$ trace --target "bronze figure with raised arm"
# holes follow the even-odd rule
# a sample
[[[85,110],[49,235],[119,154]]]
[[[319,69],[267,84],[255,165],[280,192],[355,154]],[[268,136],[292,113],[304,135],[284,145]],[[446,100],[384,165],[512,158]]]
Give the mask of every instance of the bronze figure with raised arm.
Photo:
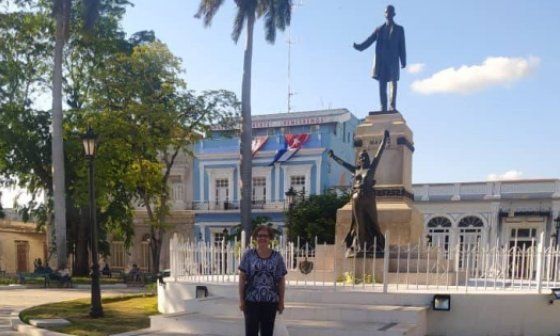
[[[353,173],[352,204],[352,222],[350,230],[345,239],[347,250],[346,257],[356,256],[358,252],[362,250],[365,244],[367,251],[363,252],[378,252],[383,251],[385,243],[384,235],[381,231],[378,221],[375,192],[374,188],[375,184],[375,175],[379,162],[387,144],[389,137],[389,132],[386,130],[383,138],[374,157],[371,161],[368,154],[365,149],[360,153],[356,166],[351,165],[335,155],[333,151],[329,150],[328,155],[334,160],[349,171]],[[376,247],[376,251],[373,250],[375,242]]]

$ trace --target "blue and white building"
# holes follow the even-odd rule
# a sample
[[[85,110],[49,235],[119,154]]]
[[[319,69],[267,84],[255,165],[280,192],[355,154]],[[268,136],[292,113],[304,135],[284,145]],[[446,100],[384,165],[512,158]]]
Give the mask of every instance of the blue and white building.
[[[329,189],[341,187],[347,188],[351,183],[351,174],[328,158],[327,152],[330,148],[341,157],[350,162],[354,162],[353,136],[359,121],[348,109],[333,109],[327,110],[259,115],[253,116],[253,180],[252,187],[253,217],[266,215],[275,226],[282,228],[284,224],[285,200],[285,192],[291,187],[307,195],[320,194]],[[239,136],[232,135],[232,130],[221,129],[218,124],[210,137],[199,141],[194,148],[193,177],[193,208],[195,212],[195,239],[215,242],[221,241],[225,229],[229,230],[240,223],[239,203],[240,199],[240,183]],[[273,161],[278,152],[287,145],[287,139],[300,138],[303,143],[290,158],[287,152],[283,160]]]

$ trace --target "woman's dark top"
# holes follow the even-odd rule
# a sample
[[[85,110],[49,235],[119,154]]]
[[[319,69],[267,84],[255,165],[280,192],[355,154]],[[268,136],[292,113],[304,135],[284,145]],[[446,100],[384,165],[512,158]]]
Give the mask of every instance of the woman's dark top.
[[[245,273],[247,281],[245,292],[245,301],[254,302],[279,302],[279,292],[278,285],[281,278],[287,274],[286,266],[282,257],[278,252],[273,250],[271,254],[268,258],[261,258],[255,249],[249,249],[243,256],[239,266],[239,270]]]

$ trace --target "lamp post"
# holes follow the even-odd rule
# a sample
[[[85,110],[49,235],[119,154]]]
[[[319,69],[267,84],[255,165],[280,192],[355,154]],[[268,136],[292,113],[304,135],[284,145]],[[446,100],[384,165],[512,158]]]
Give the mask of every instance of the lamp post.
[[[294,189],[293,186],[289,186],[291,187],[285,192],[286,200],[288,204],[288,213],[286,226],[287,228],[286,237],[288,238],[289,229],[290,223],[290,218],[294,204],[297,193]]]
[[[556,234],[556,243],[557,247],[559,245],[560,237],[560,213],[559,213],[557,218],[554,220],[555,224]]]
[[[92,261],[91,284],[91,305],[89,315],[93,318],[103,317],[103,310],[101,302],[101,298],[99,278],[100,278],[98,256],[98,231],[96,219],[96,213],[94,187],[94,166],[93,162],[95,157],[96,151],[97,138],[92,129],[91,126],[82,138],[86,158],[89,164],[89,200],[90,214],[91,236],[91,257]]]
[[[292,210],[291,209],[294,203],[295,197],[297,194],[293,187],[291,186],[288,191],[285,192],[286,200],[288,204],[288,210]]]

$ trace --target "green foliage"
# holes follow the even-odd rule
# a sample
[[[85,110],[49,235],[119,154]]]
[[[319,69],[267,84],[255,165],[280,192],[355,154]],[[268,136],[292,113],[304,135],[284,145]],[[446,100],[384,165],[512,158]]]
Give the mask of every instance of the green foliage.
[[[101,251],[107,252],[106,239],[110,234],[122,238],[128,247],[133,235],[132,216],[137,200],[148,208],[154,250],[151,256],[159,261],[158,253],[169,210],[168,178],[176,160],[191,155],[190,146],[207,131],[211,122],[231,124],[238,112],[239,104],[234,94],[227,91],[209,91],[199,94],[185,90],[180,60],[149,31],[136,32],[128,41],[119,25],[129,1],[123,0],[82,1],[72,0],[68,19],[72,21],[64,54],[63,96],[67,106],[63,122],[67,207],[68,250],[83,256],[87,271],[88,203],[88,167],[83,155],[81,136],[90,125],[100,137],[95,163],[95,189],[98,221],[101,229]],[[40,0],[20,1],[16,11],[0,14],[0,123],[0,186],[19,186],[32,194],[32,201],[18,207],[25,220],[32,219],[46,225],[52,220],[51,113],[35,100],[50,91],[54,25],[51,16],[52,2]],[[98,11],[96,22],[88,34],[83,34],[87,19],[81,13],[84,6]],[[37,201],[44,194],[46,202]]]
[[[102,336],[122,333],[149,327],[149,316],[158,314],[157,307],[157,296],[149,296],[141,295],[139,296],[131,296],[104,298],[102,300],[104,312],[104,317],[95,319],[90,318],[88,313],[91,305],[89,299],[82,299],[48,304],[38,306],[24,310],[20,314],[20,319],[28,324],[30,319],[47,318],[64,318],[71,322],[71,325],[65,327],[53,328],[52,330],[68,334],[90,336]]]
[[[254,0],[252,1],[235,1],[237,7],[237,11],[234,20],[234,27],[231,35],[233,40],[237,43],[247,20],[251,16],[258,18],[264,17],[264,27],[266,41],[274,44],[276,36],[276,29],[283,31],[289,26],[291,19],[291,14],[292,0]],[[202,18],[205,26],[209,26],[217,12],[223,3],[223,0],[201,0],[198,11],[194,17]]]
[[[336,212],[349,201],[349,194],[339,195],[332,191],[320,195],[312,195],[296,202],[286,214],[289,240],[294,241],[299,237],[302,244],[313,243],[316,236],[319,243],[323,243],[334,244],[335,234]]]
[[[360,284],[364,283],[366,284],[370,284],[374,283],[373,275],[371,274],[366,274],[361,278],[356,278],[353,272],[344,272],[343,274],[337,277],[336,281],[339,282],[347,284]]]
[[[239,105],[234,94],[227,91],[206,91],[200,95],[184,90],[185,84],[180,75],[182,71],[180,60],[171,53],[165,44],[157,40],[153,42],[145,42],[134,46],[131,53],[119,53],[98,70],[97,77],[101,79],[94,89],[94,112],[85,117],[99,133],[100,139],[99,156],[111,157],[110,162],[119,162],[120,170],[126,172],[119,180],[139,203],[146,208],[150,226],[150,244],[154,269],[158,270],[160,252],[163,234],[168,227],[167,220],[170,209],[169,181],[172,168],[178,160],[191,155],[190,148],[201,136],[209,131],[210,124],[216,122],[224,124],[233,122],[238,113]],[[108,175],[114,175],[115,171],[108,171]]]

